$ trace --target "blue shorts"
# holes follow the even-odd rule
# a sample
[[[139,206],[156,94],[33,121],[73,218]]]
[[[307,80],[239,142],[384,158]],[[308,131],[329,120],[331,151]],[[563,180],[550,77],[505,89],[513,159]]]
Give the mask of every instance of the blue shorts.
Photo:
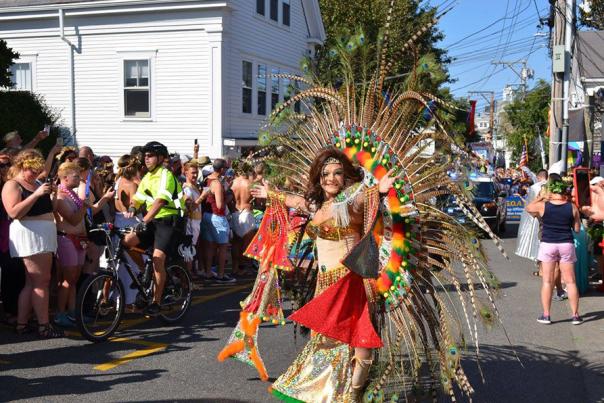
[[[203,240],[219,244],[228,244],[229,240],[230,228],[228,220],[225,216],[221,216],[210,213],[203,213],[201,236]]]

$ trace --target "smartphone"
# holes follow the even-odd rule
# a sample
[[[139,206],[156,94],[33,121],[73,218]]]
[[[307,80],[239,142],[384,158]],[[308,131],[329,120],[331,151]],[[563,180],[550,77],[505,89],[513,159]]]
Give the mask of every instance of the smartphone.
[[[579,209],[584,206],[591,206],[590,172],[588,168],[575,168],[573,171],[573,194],[575,199],[575,203]]]
[[[198,138],[194,139],[194,145],[197,145],[198,143],[198,139],[196,139]]]

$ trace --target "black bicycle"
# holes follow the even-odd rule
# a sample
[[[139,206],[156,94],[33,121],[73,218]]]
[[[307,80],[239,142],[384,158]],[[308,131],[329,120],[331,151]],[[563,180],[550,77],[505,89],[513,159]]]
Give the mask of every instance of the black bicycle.
[[[108,267],[100,269],[83,283],[78,292],[76,302],[76,323],[82,335],[87,339],[93,342],[101,342],[107,340],[119,328],[125,309],[125,301],[124,286],[118,277],[118,269],[125,268],[138,292],[135,305],[140,311],[152,303],[154,286],[155,282],[153,272],[152,251],[141,251],[146,258],[143,269],[139,274],[135,274],[126,257],[126,252],[122,244],[124,236],[135,229],[129,227],[118,228],[110,224],[100,224],[94,231],[103,231],[107,241],[105,252]],[[168,257],[166,265],[166,280],[158,317],[165,323],[174,323],[183,318],[191,304],[193,285],[188,271],[172,258]]]

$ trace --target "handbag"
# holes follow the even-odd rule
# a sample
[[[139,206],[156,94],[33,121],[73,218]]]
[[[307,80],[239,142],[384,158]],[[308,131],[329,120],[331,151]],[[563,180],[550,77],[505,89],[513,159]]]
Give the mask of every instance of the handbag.
[[[379,249],[377,241],[374,234],[374,229],[378,219],[379,219],[379,214],[376,215],[370,229],[342,260],[342,262],[348,269],[364,278],[377,278],[379,274]]]

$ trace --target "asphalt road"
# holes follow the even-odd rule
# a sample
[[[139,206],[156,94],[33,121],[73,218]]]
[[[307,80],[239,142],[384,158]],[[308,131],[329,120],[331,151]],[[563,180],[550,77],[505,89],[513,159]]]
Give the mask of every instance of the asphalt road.
[[[143,320],[140,316],[129,315],[124,327],[116,335],[115,340],[101,344],[91,344],[74,334],[68,338],[41,342],[32,336],[18,337],[6,328],[0,328],[0,401],[75,401],[79,402],[148,401],[253,402],[274,401],[267,392],[269,384],[259,380],[253,368],[232,360],[222,363],[217,362],[216,355],[223,346],[237,320],[239,304],[249,289],[251,282],[231,286],[209,286],[199,292],[187,319],[175,327],[163,327],[158,320]],[[506,261],[488,241],[485,245],[492,268],[502,282],[502,288],[498,293],[498,304],[510,342],[500,325],[481,329],[480,365],[485,379],[483,384],[471,350],[465,360],[465,368],[476,391],[474,402],[556,402],[573,403],[604,402],[604,326],[601,294],[592,293],[581,300],[585,323],[579,326],[570,325],[567,303],[554,303],[552,316],[555,323],[549,326],[539,324],[534,320],[539,314],[539,280],[531,275],[532,267],[528,262],[513,255],[516,239],[510,238],[504,241],[511,260]],[[262,327],[259,338],[260,350],[272,380],[283,372],[304,344],[304,339],[294,338],[292,325]]]

